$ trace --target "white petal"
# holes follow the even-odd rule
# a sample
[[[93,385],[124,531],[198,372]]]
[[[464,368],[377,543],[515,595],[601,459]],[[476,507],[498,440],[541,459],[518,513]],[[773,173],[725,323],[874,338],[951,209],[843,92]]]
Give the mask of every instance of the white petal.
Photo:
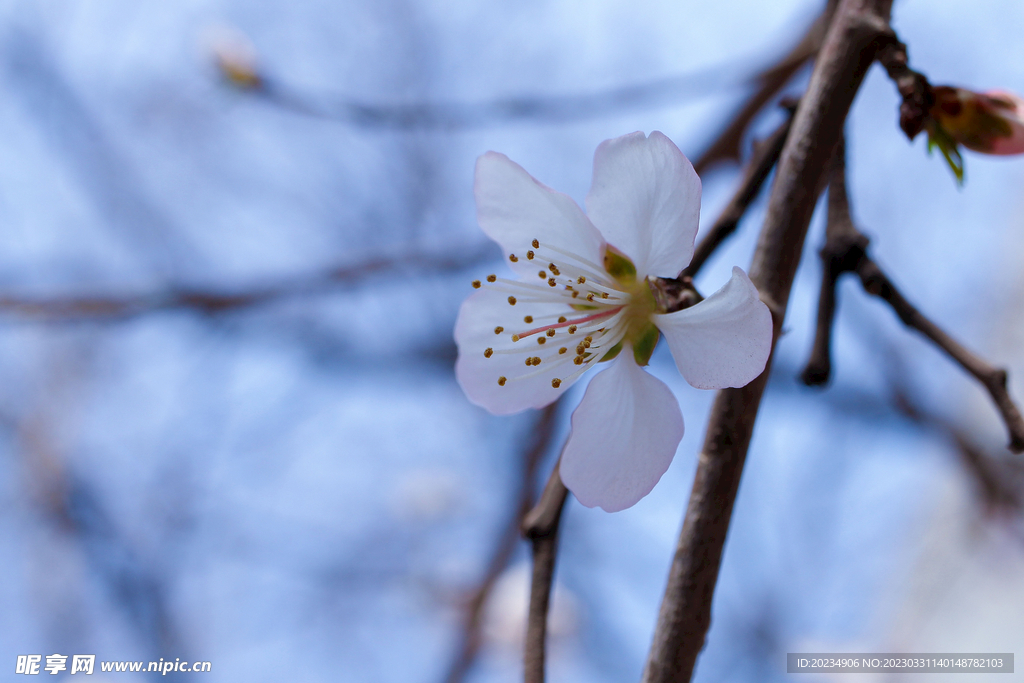
[[[611,513],[632,506],[650,492],[670,465],[684,431],[683,419],[676,400],[667,386],[637,365],[630,350],[626,347],[610,365],[590,382],[583,399],[573,415],[571,435],[561,458],[560,471],[562,480],[582,504],[590,507],[599,506]]]
[[[640,278],[647,275],[674,277],[691,261],[699,221],[701,182],[689,161],[667,137],[655,130],[648,138],[639,132],[602,142],[595,154],[592,186],[586,200],[588,216],[609,243],[634,260]]]
[[[702,302],[692,307],[668,314],[654,315],[654,322],[665,337],[680,372],[691,385],[703,389],[714,389],[744,386],[762,373],[770,352],[773,333],[771,315],[768,308],[759,298],[757,290],[742,269],[734,266],[732,278],[726,285]]]
[[[554,366],[557,359],[571,359],[577,340],[569,340],[566,330],[560,330],[543,345],[537,343],[538,334],[511,343],[511,335],[538,326],[522,321],[525,314],[539,318],[546,315],[575,315],[574,311],[564,304],[530,303],[521,302],[514,306],[508,305],[506,293],[484,287],[467,298],[461,306],[455,329],[455,339],[459,352],[456,364],[456,378],[470,400],[494,414],[511,414],[525,409],[542,407],[558,398],[575,380],[561,382],[557,389],[552,386],[552,378],[565,379],[578,368],[570,362]],[[487,348],[517,350],[514,354],[493,353],[489,358],[483,354]],[[525,366],[525,358],[535,356],[543,359],[539,366]],[[564,346],[569,349],[565,355],[558,355],[558,349]],[[497,383],[500,376],[507,377],[504,387]],[[516,378],[539,372],[536,376],[520,380]],[[502,334],[494,334],[497,326],[504,327]]]
[[[519,261],[511,265],[518,272],[537,272],[536,263],[528,263],[524,256],[535,239],[562,249],[568,250],[596,264],[602,264],[604,242],[600,234],[577,204],[567,195],[554,191],[538,181],[503,154],[488,152],[477,159],[474,190],[478,221],[484,232],[501,246],[507,259],[510,254],[517,254]]]

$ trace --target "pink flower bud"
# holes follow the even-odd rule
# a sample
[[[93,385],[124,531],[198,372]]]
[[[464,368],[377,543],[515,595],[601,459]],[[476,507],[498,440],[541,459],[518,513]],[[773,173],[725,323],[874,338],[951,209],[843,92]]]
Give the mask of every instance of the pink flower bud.
[[[930,111],[929,133],[933,139],[945,134],[955,142],[969,149],[986,154],[1007,155],[1024,153],[1024,100],[1009,92],[995,90],[983,93],[947,86],[933,87],[935,102]]]

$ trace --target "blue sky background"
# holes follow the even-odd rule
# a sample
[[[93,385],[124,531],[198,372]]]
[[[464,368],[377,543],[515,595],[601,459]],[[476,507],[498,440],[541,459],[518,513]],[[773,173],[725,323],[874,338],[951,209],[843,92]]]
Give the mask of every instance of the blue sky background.
[[[211,660],[210,681],[441,681],[457,648],[464,600],[481,576],[516,502],[522,455],[538,416],[494,417],[469,404],[454,381],[452,327],[470,280],[494,268],[499,256],[475,224],[471,186],[474,159],[488,149],[504,152],[542,181],[583,201],[597,143],[634,130],[661,130],[695,158],[748,91],[736,82],[789,48],[824,3],[809,0],[692,2],[445,1],[325,2],[46,0],[0,3],[0,296],[131,295],[184,287],[231,291],[392,257],[488,255],[466,269],[429,275],[404,266],[322,293],[218,315],[166,310],[111,322],[41,323],[6,313],[0,321],[0,620],[0,671],[21,654],[96,654],[99,660]],[[698,681],[782,681],[786,652],[903,648],[1009,651],[1024,638],[1008,613],[943,617],[940,589],[961,579],[991,605],[1020,582],[989,576],[969,558],[995,557],[984,566],[1020,566],[1019,519],[986,515],[947,435],[904,419],[893,407],[894,386],[995,454],[1004,455],[1004,430],[984,391],[851,280],[842,284],[832,387],[813,391],[796,382],[813,337],[823,227],[819,216],[811,229],[737,503]],[[848,127],[852,209],[879,262],[914,303],[975,351],[1010,370],[1013,395],[1024,397],[1021,160],[966,155],[967,183],[959,190],[944,163],[898,131],[895,86],[874,66],[855,103]],[[651,368],[678,396],[688,428],[674,463],[651,496],[614,516],[568,502],[561,539],[550,679],[562,682],[637,680],[646,654],[713,394],[688,387],[660,347]],[[225,86],[213,66],[210,47],[227,27],[248,35],[268,73],[302,93],[384,104],[585,93],[725,66],[725,83],[684,100],[572,122],[515,122],[463,131],[385,131],[303,116]],[[894,24],[915,66],[937,83],[1024,91],[1024,5],[1013,0],[896,2]],[[467,681],[494,683],[518,680],[524,545],[489,605],[484,648]],[[764,198],[697,280],[706,294],[724,284],[733,265],[749,266]],[[737,168],[727,164],[705,174],[702,225],[709,225],[732,192]],[[753,127],[761,135],[780,119],[770,110]],[[569,422],[559,415],[559,444]]]

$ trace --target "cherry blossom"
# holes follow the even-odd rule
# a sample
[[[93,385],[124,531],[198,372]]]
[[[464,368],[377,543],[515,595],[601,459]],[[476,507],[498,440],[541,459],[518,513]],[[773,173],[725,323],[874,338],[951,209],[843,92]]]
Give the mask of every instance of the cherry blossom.
[[[727,284],[696,306],[670,313],[660,311],[648,282],[654,277],[674,277],[691,261],[699,218],[701,183],[690,162],[665,135],[637,133],[602,142],[596,151],[592,185],[586,200],[587,213],[566,195],[546,187],[501,153],[488,152],[478,159],[474,181],[478,220],[483,231],[500,245],[516,277],[486,276],[462,305],[454,333],[459,350],[455,376],[470,400],[495,414],[509,414],[550,404],[591,368],[606,361],[607,368],[594,377],[572,417],[572,432],[562,455],[560,470],[563,482],[584,505],[614,511],[630,507],[651,491],[671,463],[684,431],[683,417],[670,388],[644,370],[661,335],[665,337],[681,375],[693,386],[704,389],[744,386],[763,372],[773,340],[771,316],[745,272],[735,267]]]

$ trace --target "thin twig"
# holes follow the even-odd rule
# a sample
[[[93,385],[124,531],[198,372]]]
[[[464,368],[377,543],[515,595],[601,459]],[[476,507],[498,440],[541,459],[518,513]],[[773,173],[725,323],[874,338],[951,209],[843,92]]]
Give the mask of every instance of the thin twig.
[[[822,253],[827,265],[823,281],[816,338],[811,357],[803,376],[807,384],[821,384],[827,381],[830,369],[829,352],[830,330],[835,311],[835,282],[843,272],[856,272],[866,292],[885,300],[905,325],[922,333],[987,389],[1000,413],[1010,436],[1009,449],[1015,452],[1024,452],[1024,419],[1008,393],[1006,370],[992,366],[968,350],[923,314],[902,295],[891,280],[867,254],[868,241],[856,227],[852,219],[846,188],[844,151],[841,143],[837,148],[831,168],[829,191],[829,218],[826,245]]]
[[[723,242],[734,232],[745,213],[760,191],[771,170],[776,164],[788,134],[792,120],[792,113],[795,109],[795,102],[786,120],[764,140],[754,145],[754,152],[745,169],[741,180],[733,196],[710,229],[696,247],[690,263],[679,275],[679,279],[695,277],[706,261]]]
[[[763,108],[793,76],[801,68],[818,53],[839,0],[827,0],[826,6],[794,47],[775,64],[761,72],[757,79],[759,87],[746,101],[740,109],[730,120],[709,146],[693,163],[698,174],[702,174],[717,162],[730,160],[739,161],[742,155],[741,148],[743,137],[751,122]]]
[[[828,161],[839,138],[852,101],[875,57],[881,32],[887,28],[892,0],[841,0],[793,121],[791,132],[781,155],[765,221],[749,275],[773,314],[774,338],[778,339],[807,230],[816,201],[824,185]],[[756,417],[769,372],[768,367],[761,376],[743,388],[721,390],[716,397],[661,609],[643,677],[644,683],[683,683],[689,681],[710,625],[711,605],[731,516]]]
[[[516,510],[509,520],[496,547],[484,576],[468,602],[460,646],[444,679],[448,683],[461,683],[475,661],[481,645],[483,621],[486,604],[498,580],[510,562],[520,538],[520,523],[533,504],[538,468],[544,455],[549,452],[560,401],[556,401],[543,409],[533,431],[534,435],[523,457],[523,467]]]
[[[180,309],[193,310],[206,315],[215,315],[300,296],[321,294],[355,284],[366,278],[384,273],[413,270],[419,275],[463,270],[493,255],[489,249],[458,255],[431,256],[419,254],[367,260],[357,265],[334,268],[324,272],[298,277],[272,285],[223,291],[192,289],[179,289],[161,293],[126,296],[73,296],[41,297],[0,295],[0,313],[47,322],[74,322],[88,320],[124,320],[155,312]]]
[[[524,655],[524,683],[544,683],[547,625],[549,607],[557,549],[557,535],[561,514],[568,492],[560,477],[559,463],[556,463],[538,504],[523,517],[522,534],[531,541],[533,565]]]

